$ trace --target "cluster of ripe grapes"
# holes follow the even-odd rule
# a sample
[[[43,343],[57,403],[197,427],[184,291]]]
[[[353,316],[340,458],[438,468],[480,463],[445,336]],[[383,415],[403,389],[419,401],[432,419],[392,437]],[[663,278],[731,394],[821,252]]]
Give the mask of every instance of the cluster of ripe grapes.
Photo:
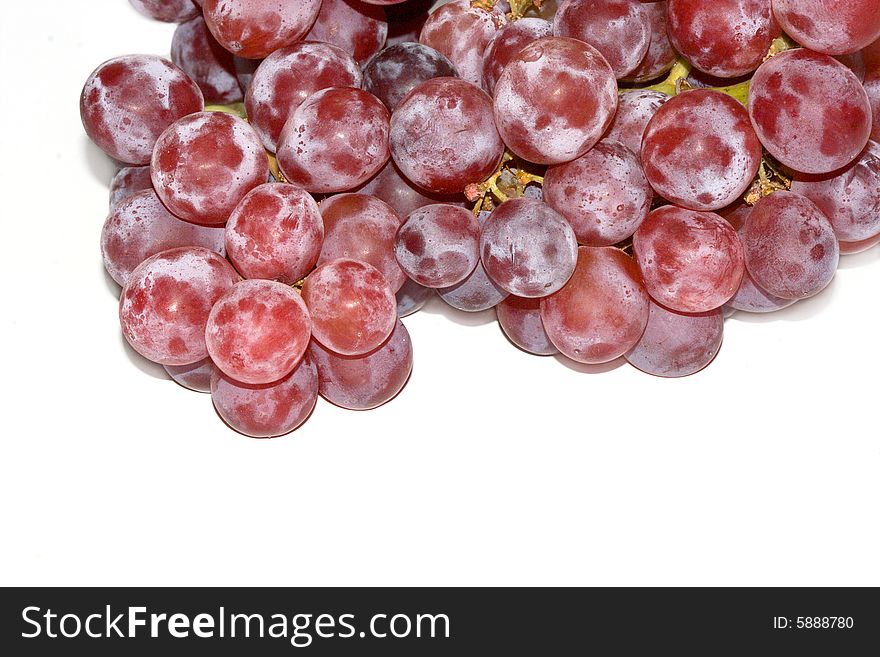
[[[122,286],[119,317],[128,343],[186,387],[209,393],[226,424],[247,436],[266,437],[290,433],[310,416],[319,395],[343,408],[365,410],[384,404],[404,388],[414,363],[410,336],[400,320],[435,296],[463,312],[493,309],[512,343],[528,352],[599,364],[623,357],[640,370],[666,378],[693,374],[712,362],[721,345],[725,311],[771,312],[817,294],[831,282],[841,255],[880,243],[880,144],[880,66],[880,0],[543,0],[454,0],[433,8],[427,0],[130,0],[138,10],[158,20],[177,23],[170,59],[132,54],[105,62],[88,78],[81,96],[82,121],[91,140],[122,165],[111,186],[111,208],[100,242],[107,271]]]

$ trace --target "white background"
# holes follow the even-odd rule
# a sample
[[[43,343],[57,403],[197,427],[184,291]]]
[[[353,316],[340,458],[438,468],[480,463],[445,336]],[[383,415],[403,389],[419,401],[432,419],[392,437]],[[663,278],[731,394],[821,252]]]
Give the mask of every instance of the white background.
[[[747,585],[880,585],[878,404],[880,249],[845,258],[834,284],[819,297],[771,317],[735,317],[727,322],[724,348],[708,371],[684,380],[660,380],[624,365],[584,370],[554,359],[530,357],[508,344],[490,314],[466,317],[438,304],[406,321],[416,347],[416,369],[400,398],[373,413],[346,412],[321,401],[309,423],[289,438],[254,441],[230,432],[214,414],[209,397],[181,389],[124,347],[116,319],[116,290],[103,271],[98,246],[113,166],[84,136],[78,114],[78,94],[88,74],[105,59],[126,53],[167,53],[173,27],[143,20],[124,0],[8,3],[0,26],[5,95],[0,105],[2,160],[2,312],[2,456],[0,460],[0,583],[122,585]]]

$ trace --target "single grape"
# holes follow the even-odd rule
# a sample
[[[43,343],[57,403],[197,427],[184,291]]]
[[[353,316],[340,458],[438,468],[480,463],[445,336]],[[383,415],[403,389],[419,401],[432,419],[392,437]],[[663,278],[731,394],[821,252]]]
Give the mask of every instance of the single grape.
[[[105,221],[101,237],[101,248],[105,266],[112,278],[121,285],[125,285],[134,269],[149,257],[172,248],[192,246],[200,246],[225,255],[223,228],[206,227],[186,222],[169,213],[153,190],[147,190],[128,197],[114,207]]]
[[[197,85],[179,68],[165,59],[147,55],[130,55],[110,60],[101,65],[90,75],[83,88],[80,103],[81,119],[86,132],[92,141],[111,157],[120,162],[137,165],[149,164],[154,145],[162,132],[177,120],[204,108],[204,99]]]
[[[165,370],[175,382],[184,387],[195,392],[206,393],[210,394],[211,390],[211,379],[214,373],[215,368],[213,362],[207,357],[206,359],[192,364],[179,366],[164,366]]]
[[[576,269],[568,283],[557,293],[541,300],[541,317],[547,334],[551,341],[565,356],[581,363],[598,364],[609,362],[625,354],[636,345],[644,332],[648,320],[650,301],[634,261],[621,250],[611,247],[579,247]]]
[[[646,3],[643,5],[651,27],[651,39],[647,53],[644,58],[634,70],[626,76],[625,80],[639,83],[654,79],[670,71],[678,58],[678,54],[671,44],[668,34],[667,25],[667,1]]]
[[[541,316],[541,300],[519,297],[510,295],[496,307],[497,318],[504,333],[513,344],[523,350],[534,355],[547,356],[558,354],[559,350],[552,343],[546,333]]]
[[[216,369],[211,381],[211,396],[216,410],[225,423],[237,432],[253,438],[269,438],[285,435],[300,427],[310,416],[314,409],[318,398],[318,376],[316,366],[309,357],[305,357],[291,374],[279,382],[261,386],[248,385],[235,381]]]
[[[654,193],[644,174],[636,156],[622,143],[604,140],[587,153],[573,162],[550,167],[545,174],[543,190],[546,203],[565,217],[573,229],[579,244],[593,246],[610,246],[630,237],[649,213]]]
[[[304,278],[314,267],[321,251],[324,234],[324,226],[318,205],[308,193],[294,185],[267,183],[252,190],[242,200],[231,215],[225,231],[226,247],[231,261],[244,278],[277,280],[292,285]]]
[[[124,167],[118,170],[111,183],[110,190],[110,210],[127,198],[139,192],[153,190],[150,168],[148,165],[143,167]]]
[[[656,192],[673,203],[689,209],[705,211],[720,209],[732,203],[748,189],[758,171],[762,155],[761,144],[750,123],[748,112],[740,103],[724,93],[710,90],[694,90],[673,97],[657,110],[647,127],[643,137],[641,159],[647,178]]]
[[[393,291],[398,291],[406,280],[406,276],[397,261],[395,253],[396,235],[402,221],[391,207],[379,199],[372,196],[361,194],[340,194],[327,199],[321,204],[320,211],[324,224],[324,240],[318,261],[319,266],[340,258],[357,260],[371,265],[381,272]]]
[[[379,347],[390,335],[397,319],[397,306],[395,296],[381,272],[368,264],[348,259],[339,259],[320,266],[305,280],[302,295],[312,317],[314,338],[335,353],[348,356],[363,355]]]
[[[870,80],[866,80],[864,87],[869,100],[869,105],[871,109],[872,119],[872,126],[871,139],[880,142],[880,77]]]
[[[181,23],[196,18],[200,13],[200,7],[192,0],[129,0],[132,6],[143,15],[158,21],[172,23]]]
[[[657,376],[671,378],[688,376],[700,371],[712,362],[722,346],[724,318],[720,309],[700,314],[683,314],[672,311],[652,302],[647,326],[643,335],[636,346],[626,354],[627,361],[641,371]]]
[[[208,356],[205,340],[205,329],[211,308],[240,279],[230,264],[215,252],[199,247],[183,247],[162,252],[147,259],[133,271],[121,294],[119,316],[124,336],[131,346],[145,358],[163,365],[185,365],[199,361]]]
[[[540,164],[559,164],[576,159],[593,147],[611,123],[617,107],[617,85],[611,69],[600,54],[591,45],[573,39],[551,37],[532,42],[510,61],[495,86],[494,111],[497,128],[507,146],[523,159]]]
[[[553,36],[552,23],[539,18],[523,18],[509,23],[496,32],[486,48],[483,57],[483,78],[485,86],[490,92],[494,91],[495,86],[504,69],[511,59],[515,56],[528,44],[538,39]]]
[[[880,37],[880,0],[839,0],[835,2],[824,0],[772,0],[774,15],[784,30],[800,44],[815,51],[834,55],[850,53],[861,49]]]
[[[199,86],[207,102],[221,104],[228,104],[241,101],[243,96],[236,73],[232,55],[227,51],[213,38],[203,19],[200,17],[177,26],[172,40],[171,51],[172,61],[191,77]]]
[[[749,94],[749,111],[753,125],[763,146],[779,161],[797,171],[814,174],[831,172],[852,162],[864,148],[870,136],[872,122],[870,105],[864,88],[852,72],[831,57],[804,49],[781,52],[762,64],[752,78]]]
[[[423,189],[436,193],[461,193],[468,184],[481,182],[494,172],[503,155],[504,145],[493,121],[491,97],[479,88],[463,80],[448,77],[430,79],[416,87],[396,109],[391,119],[391,150],[394,161],[404,176]]]
[[[309,33],[303,39],[307,41],[324,42],[336,45],[349,54],[362,66],[384,47],[387,38],[388,26],[384,9],[358,0],[322,0],[318,15]]]
[[[389,114],[387,108],[374,96],[360,89],[346,88],[333,88],[320,91],[311,96],[292,113],[281,134],[277,154],[280,167],[287,179],[311,192],[325,193],[346,191],[362,185],[382,169],[389,159]]]
[[[397,233],[395,251],[398,262],[406,275],[422,285],[433,288],[449,287],[464,281],[474,270],[479,262],[480,226],[473,214],[464,208],[443,204],[434,204],[418,209],[409,215]]]
[[[747,270],[745,270],[741,284],[735,296],[729,301],[728,306],[740,311],[763,314],[781,310],[794,304],[798,300],[792,299],[783,299],[770,294],[756,285]]]
[[[605,140],[618,141],[631,150],[641,162],[641,150],[643,137],[648,123],[660,107],[671,98],[668,94],[650,90],[633,90],[620,93],[618,109],[612,123],[605,136]]]
[[[340,407],[351,410],[369,410],[379,407],[394,398],[405,387],[413,368],[413,351],[410,336],[404,325],[398,320],[389,338],[376,350],[362,356],[342,356],[334,353],[315,341],[311,343],[309,353],[317,366],[320,394],[328,401]]]
[[[754,282],[772,295],[786,299],[799,299],[813,296],[825,288],[833,279],[839,260],[839,246],[830,222],[816,205],[807,198],[792,192],[778,191],[760,200],[753,208],[741,232],[747,268]]]
[[[237,56],[249,59],[262,59],[280,48],[290,45],[304,37],[314,23],[321,5],[321,0],[279,0],[273,3],[262,0],[203,0],[204,17],[214,37],[228,50]]]
[[[850,255],[860,253],[868,250],[880,243],[880,233],[870,238],[857,242],[840,242],[840,255]]]
[[[422,309],[435,294],[435,290],[421,285],[411,279],[407,278],[404,284],[396,294],[398,314],[401,319],[417,312]]]
[[[355,191],[359,193],[374,196],[390,205],[399,217],[405,217],[417,209],[431,204],[444,203],[456,205],[463,205],[461,196],[451,195],[434,194],[421,189],[402,175],[396,165],[392,160],[373,178]]]
[[[574,272],[578,257],[577,241],[574,231],[564,217],[541,201],[522,198],[507,201],[496,208],[483,226],[480,250],[483,265],[493,281],[510,293],[521,297],[538,298],[552,294],[562,288]]]
[[[377,97],[393,112],[407,95],[424,81],[439,77],[457,77],[458,75],[453,64],[442,54],[430,47],[417,43],[401,43],[384,49],[369,60],[363,70],[363,88]]]

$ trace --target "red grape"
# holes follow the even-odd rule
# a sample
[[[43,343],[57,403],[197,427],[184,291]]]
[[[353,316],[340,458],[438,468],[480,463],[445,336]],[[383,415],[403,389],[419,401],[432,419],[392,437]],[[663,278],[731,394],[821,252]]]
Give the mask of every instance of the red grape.
[[[813,296],[825,288],[833,278],[839,261],[839,247],[830,222],[816,205],[806,197],[790,192],[778,191],[760,200],[753,208],[741,232],[747,268],[754,282],[772,295],[786,299],[799,299]]]
[[[578,257],[577,241],[574,231],[566,220],[548,205],[538,200],[522,198],[509,200],[496,208],[483,226],[481,241],[481,253],[482,263],[492,280],[510,293],[521,297],[538,298],[552,294],[564,286],[574,272]]]
[[[402,43],[386,48],[371,58],[364,68],[363,88],[377,97],[393,112],[415,87],[427,80],[439,77],[457,77],[457,73],[452,63],[443,55],[430,47],[417,43]]]
[[[495,86],[504,69],[511,59],[515,56],[527,45],[535,40],[553,35],[552,25],[547,21],[537,18],[524,18],[507,24],[497,31],[487,46],[483,58],[483,78],[485,86],[490,92],[494,91]]]
[[[180,69],[172,63],[159,57],[144,55],[131,55],[110,60],[101,65],[90,75],[83,89],[80,102],[81,119],[86,132],[92,141],[111,157],[121,162],[139,165],[149,164],[154,145],[162,132],[178,119],[202,110],[204,106],[203,96],[197,85]]]
[[[280,136],[277,155],[280,168],[287,179],[311,192],[338,192],[350,190],[364,183],[381,170],[389,158],[389,114],[387,108],[374,96],[360,89],[346,88],[331,88],[314,93],[292,113]]]
[[[378,407],[394,398],[403,389],[413,369],[413,351],[410,336],[404,325],[398,320],[389,338],[376,350],[361,356],[342,356],[334,353],[313,340],[309,352],[317,366],[321,396],[337,406],[351,410],[370,410]]]
[[[153,190],[150,167],[146,166],[143,167],[123,167],[116,173],[111,183],[110,190],[110,206],[111,210],[122,201],[135,194],[142,191]]]
[[[735,296],[727,304],[735,310],[754,313],[768,313],[777,311],[793,305],[798,300],[792,299],[783,299],[772,295],[756,285],[746,269],[741,284]]]
[[[211,309],[219,298],[232,288],[239,278],[232,266],[217,253],[200,247],[183,247],[162,252],[147,259],[133,271],[121,294],[119,315],[124,337],[135,350],[148,359],[163,365],[185,365],[199,361],[208,356],[205,340],[205,329]]]
[[[644,133],[649,122],[657,111],[670,97],[664,93],[648,90],[632,90],[620,94],[618,110],[604,139],[620,142],[632,151],[641,162],[641,150]]]
[[[175,382],[184,387],[195,392],[206,393],[211,393],[211,381],[215,368],[213,363],[209,357],[203,360],[192,364],[177,366],[164,366],[165,370]]]
[[[421,285],[433,288],[449,287],[465,280],[475,269],[479,260],[480,225],[474,215],[464,208],[443,204],[434,204],[418,209],[409,215],[397,233],[395,253],[400,266],[407,275]]]
[[[153,190],[146,190],[126,198],[112,209],[103,227],[101,239],[101,248],[106,269],[113,279],[121,285],[125,285],[134,269],[149,257],[172,248],[191,246],[200,246],[224,255],[224,232],[222,228],[207,227],[186,222],[169,213]]]
[[[840,0],[833,2],[826,0],[772,0],[774,14],[785,32],[802,45],[813,50],[829,54],[846,54],[861,49],[880,37],[880,0]]]
[[[872,116],[872,123],[871,140],[880,141],[880,77],[865,81],[864,88],[868,97]]]
[[[320,210],[312,197],[305,191],[293,185],[266,183],[254,189],[245,196],[233,212],[226,227],[226,245],[230,260],[244,277],[250,279],[272,279],[288,284],[294,284],[306,276],[317,262],[321,249],[324,231]]]
[[[247,91],[251,83],[255,72],[263,60],[244,59],[233,55],[233,62],[239,84],[244,92]]]
[[[400,318],[406,317],[415,313],[422,309],[435,294],[435,290],[421,285],[408,278],[396,295],[398,314]]]
[[[629,81],[642,82],[654,79],[670,71],[676,61],[678,56],[669,39],[667,27],[667,2],[657,2],[645,3],[644,9],[647,14],[651,28],[651,38],[649,48],[643,60],[625,79]]]
[[[365,354],[379,347],[390,335],[397,319],[397,308],[395,296],[381,272],[368,264],[350,259],[340,259],[319,266],[306,280],[303,289],[303,298],[310,312],[313,324],[313,337],[335,353],[350,356]]]
[[[707,367],[716,356],[722,344],[724,319],[720,309],[701,314],[683,314],[674,312],[652,302],[647,327],[638,344],[626,354],[627,361],[641,371],[660,377],[682,377],[691,375]]]
[[[495,86],[494,113],[499,133],[509,148],[522,158],[540,164],[558,164],[573,160],[587,152],[600,138],[612,121],[617,105],[617,86],[612,71],[601,55],[591,46],[573,39],[551,37],[532,42],[510,61]]]
[[[327,199],[321,203],[320,212],[323,219],[325,236],[318,261],[318,266],[340,258],[354,259],[372,265],[382,273],[393,292],[399,290],[406,280],[406,276],[397,261],[395,253],[396,235],[402,221],[389,205],[375,197],[362,194],[340,194]]]
[[[171,59],[198,84],[207,102],[211,103],[226,104],[241,101],[243,97],[236,73],[232,55],[227,51],[212,37],[202,17],[177,26],[172,40]]]
[[[291,373],[306,351],[311,335],[311,322],[305,305],[296,289],[279,282],[264,280],[246,280],[237,284],[216,302],[210,314],[206,329],[206,342],[209,354],[215,365],[228,376],[240,382],[253,385],[262,385],[278,381]]]
[[[305,36],[315,21],[321,4],[321,0],[279,0],[273,3],[262,0],[203,0],[204,17],[215,38],[228,50],[239,57],[251,59],[262,59],[278,49],[292,44]]]
[[[728,78],[744,75],[753,71],[760,66],[773,41],[781,31],[772,13],[770,0],[715,0],[708,2],[701,0],[668,0],[668,31],[673,46],[698,69],[713,76]]]
[[[372,195],[388,203],[395,211],[399,217],[405,217],[417,209],[429,205],[439,203],[461,204],[460,196],[433,194],[419,188],[402,175],[394,162],[390,161],[380,172],[364,185],[357,189],[357,193]]]
[[[612,361],[626,353],[638,343],[647,325],[650,303],[635,262],[623,252],[613,247],[579,247],[576,270],[568,282],[558,293],[541,300],[541,317],[547,334],[553,344],[566,356],[576,361],[588,364],[599,364]]]
[[[653,192],[635,155],[621,143],[607,140],[599,143],[587,153],[573,162],[550,167],[545,175],[543,190],[545,202],[565,217],[573,229],[580,244],[592,246],[610,246],[630,237],[649,213],[653,197]]]
[[[391,148],[395,163],[406,178],[424,189],[438,193],[461,193],[468,184],[481,182],[496,170],[503,154],[504,146],[493,121],[491,97],[479,88],[463,80],[448,77],[430,79],[416,87],[394,112],[391,121]]]
[[[781,52],[761,65],[752,78],[749,95],[749,110],[753,124],[762,144],[779,161],[797,171],[805,173],[827,173],[845,166],[858,156],[869,139],[872,122],[870,105],[863,86],[849,69],[829,56],[802,49]]]
[[[510,295],[496,307],[497,318],[504,333],[513,344],[525,351],[535,355],[548,356],[558,354],[559,350],[552,343],[546,333],[541,316],[541,299],[531,299]]]
[[[248,385],[231,379],[216,369],[211,382],[212,401],[219,415],[232,429],[247,436],[255,438],[269,438],[288,434],[301,426],[310,416],[315,407],[318,397],[318,376],[316,367],[309,357],[305,357],[291,374],[281,381],[263,386]]]
[[[633,239],[634,253],[647,289],[653,299],[672,310],[687,313],[701,313],[719,308],[734,296],[741,283],[744,269],[743,250],[736,232],[729,223],[714,213],[694,211],[667,205],[651,212],[635,233]]]
[[[390,46],[406,42],[418,42],[421,31],[429,16],[429,11],[435,0],[409,0],[392,5],[386,5],[386,14],[389,26],[388,37],[385,45]],[[372,4],[379,4],[374,0]]]
[[[192,0],[130,0],[131,4],[142,14],[157,21],[172,23],[181,23],[197,17],[200,13],[199,6]]]
[[[188,116],[176,122],[164,132],[156,143],[152,161],[152,178],[155,189],[162,201],[176,215],[191,222],[209,225],[223,224],[241,200],[250,190],[267,181],[269,173],[267,157],[258,136],[245,121],[229,114],[220,112],[205,112]]]
[[[316,20],[309,33],[303,38],[308,41],[325,42],[337,46],[352,56],[360,65],[364,65],[370,57],[379,52],[384,46],[387,38],[388,26],[384,10],[379,7],[355,0],[323,0]]]
[[[860,253],[872,248],[878,244],[880,244],[880,233],[870,238],[857,242],[840,242],[840,251],[841,255],[848,255]]]

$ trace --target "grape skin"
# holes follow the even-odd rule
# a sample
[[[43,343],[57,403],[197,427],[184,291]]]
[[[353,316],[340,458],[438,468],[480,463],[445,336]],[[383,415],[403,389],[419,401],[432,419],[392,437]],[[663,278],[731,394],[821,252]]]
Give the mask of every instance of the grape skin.
[[[415,313],[422,309],[435,294],[435,290],[421,285],[411,279],[407,278],[404,284],[396,294],[398,315],[401,319]]]
[[[178,119],[203,110],[204,100],[200,89],[185,73],[171,62],[158,57],[146,55],[131,55],[112,59],[102,64],[90,75],[83,88],[80,103],[81,119],[86,132],[92,141],[108,155],[119,162],[135,165],[149,165],[154,146],[161,133]]]
[[[383,48],[387,39],[388,27],[384,9],[356,0],[322,0],[318,15],[309,33],[304,37],[304,41],[322,42],[329,43],[339,47],[352,56],[361,67]]]
[[[405,217],[420,208],[430,204],[445,203],[455,205],[462,205],[461,196],[451,195],[434,194],[421,189],[402,175],[394,162],[390,160],[384,168],[369,181],[354,191],[358,193],[374,196],[390,205],[399,217]]]
[[[541,317],[541,299],[531,299],[510,295],[496,307],[496,312],[499,323],[505,335],[514,345],[530,354],[544,356],[557,355],[559,351],[547,336]]]
[[[673,203],[689,209],[705,211],[720,209],[732,203],[748,189],[758,171],[762,155],[761,144],[750,122],[748,113],[742,105],[728,95],[713,90],[694,90],[671,98],[658,109],[648,124],[643,137],[641,159],[646,176],[656,192]]]
[[[850,255],[863,252],[872,248],[880,242],[880,233],[870,238],[857,242],[840,242],[840,255]]]
[[[142,191],[153,190],[150,167],[146,166],[143,167],[124,167],[118,170],[111,182],[110,189],[110,210],[127,198]]]
[[[364,68],[363,77],[363,88],[377,97],[393,112],[410,92],[424,81],[439,77],[459,77],[455,67],[446,57],[434,49],[419,43],[402,43],[386,48],[371,58]]]
[[[542,19],[536,18],[524,18],[509,23],[496,32],[486,48],[483,57],[483,77],[484,83],[489,92],[493,92],[497,82],[507,64],[515,56],[528,44],[540,38],[553,36],[552,24]]]
[[[559,164],[576,159],[592,148],[609,126],[616,111],[618,99],[616,81],[610,67],[593,47],[574,39],[551,37],[532,42],[510,61],[495,86],[494,111],[497,128],[507,147],[523,159],[540,164]]]
[[[587,364],[603,364],[622,356],[637,344],[648,322],[650,301],[634,261],[621,250],[611,247],[579,247],[576,270],[568,282],[558,293],[541,300],[541,316],[547,335],[562,354],[575,361]]]
[[[880,0],[842,0],[835,2],[824,0],[772,0],[773,11],[782,28],[798,42],[810,49],[832,55],[847,54],[861,49],[880,37]]]
[[[728,306],[740,311],[755,313],[769,313],[784,309],[796,303],[797,299],[784,299],[774,296],[758,287],[746,269],[743,276],[742,282],[735,296],[729,301]]]
[[[231,379],[216,368],[211,381],[211,395],[216,411],[228,426],[241,434],[254,438],[270,438],[289,434],[307,421],[314,409],[318,398],[318,379],[317,368],[307,355],[290,375],[278,382],[261,386],[248,385]]]
[[[158,21],[172,23],[181,23],[196,18],[200,13],[200,7],[192,0],[129,0],[132,6],[143,15]]]
[[[306,351],[311,335],[311,321],[305,304],[296,290],[282,283],[265,280],[246,280],[238,283],[214,304],[206,328],[206,343],[210,357],[217,367],[234,380],[251,385],[263,385],[278,381],[291,373]]]
[[[649,90],[632,90],[620,94],[618,108],[612,123],[603,139],[619,142],[631,150],[641,162],[641,150],[644,133],[647,126],[651,119],[660,107],[672,97],[660,92]]]
[[[242,101],[243,95],[236,73],[232,55],[217,42],[210,33],[204,20],[200,17],[178,26],[174,33],[171,46],[171,60],[194,80],[202,92],[207,103],[228,104]]]
[[[649,213],[653,197],[653,191],[639,164],[637,157],[621,143],[606,140],[599,143],[585,155],[572,162],[548,168],[544,178],[544,201],[567,219],[575,233],[579,244],[593,246],[610,246],[630,237]]]
[[[239,281],[238,275],[229,263],[215,252],[199,247],[185,247],[165,251],[147,259],[132,272],[120,298],[119,316],[124,336],[133,349],[149,360],[164,365],[185,365],[199,361],[209,356],[205,340],[205,329],[210,311],[216,302]]]
[[[309,192],[324,193],[348,191],[363,184],[382,169],[389,159],[389,111],[375,96],[359,89],[347,88],[331,88],[314,93],[294,111],[285,125],[280,138],[277,155],[281,171],[290,182],[301,186]]]
[[[668,34],[667,25],[667,1],[644,3],[644,9],[648,17],[651,29],[651,38],[649,47],[646,55],[635,69],[624,78],[625,80],[639,83],[654,79],[670,71],[678,58],[678,54],[671,44]]]
[[[403,324],[398,320],[391,335],[383,345],[368,354],[354,357],[341,356],[330,351],[314,340],[309,349],[310,357],[317,365],[320,395],[337,406],[350,410],[369,410],[377,408],[394,398],[405,387],[413,368],[413,349],[409,333]]]
[[[195,392],[211,394],[211,381],[215,368],[213,363],[209,357],[196,363],[180,366],[163,366],[170,377],[178,384],[186,388]]]
[[[294,284],[306,276],[317,262],[324,236],[324,226],[318,205],[308,193],[294,185],[266,183],[252,190],[242,200],[233,212],[226,226],[225,241],[230,260],[244,278],[277,280],[287,284]]]

